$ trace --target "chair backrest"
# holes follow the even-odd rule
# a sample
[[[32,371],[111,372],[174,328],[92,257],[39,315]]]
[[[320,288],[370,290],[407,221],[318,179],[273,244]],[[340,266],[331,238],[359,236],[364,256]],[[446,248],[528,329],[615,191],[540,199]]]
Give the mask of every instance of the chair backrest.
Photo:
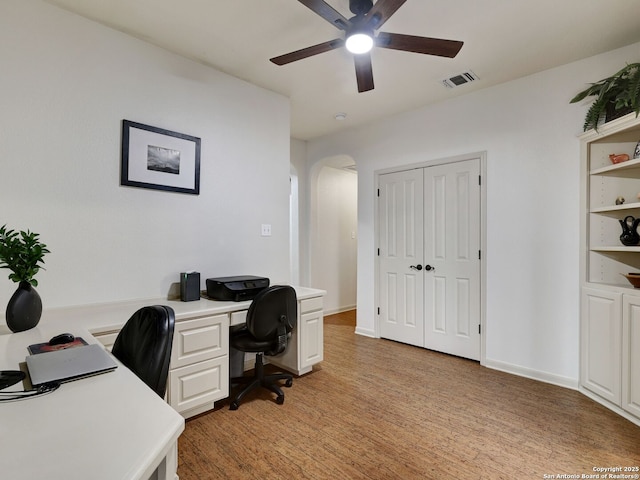
[[[135,312],[120,331],[112,348],[113,354],[161,397],[165,395],[174,332],[175,316],[173,309],[167,306],[156,305],[144,307]]]
[[[265,353],[269,355],[277,355],[285,349],[288,335],[297,325],[297,298],[295,290],[291,286],[275,285],[264,290],[255,297],[248,310],[246,320],[246,325],[250,334],[258,341],[274,341],[274,348]]]

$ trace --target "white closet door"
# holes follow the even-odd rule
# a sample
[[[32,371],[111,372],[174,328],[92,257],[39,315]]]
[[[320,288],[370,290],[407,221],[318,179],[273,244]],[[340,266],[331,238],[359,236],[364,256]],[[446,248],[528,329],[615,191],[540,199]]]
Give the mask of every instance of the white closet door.
[[[381,337],[423,347],[424,335],[423,291],[424,286],[423,263],[423,169],[415,169],[406,171],[381,175],[380,180],[379,217],[380,251],[379,255],[380,263],[379,293],[380,307],[379,324]]]
[[[479,158],[465,161],[424,168],[425,221],[424,246],[424,302],[425,318],[424,347],[431,349],[475,360],[480,358],[480,243],[480,188],[479,184],[480,166]]]

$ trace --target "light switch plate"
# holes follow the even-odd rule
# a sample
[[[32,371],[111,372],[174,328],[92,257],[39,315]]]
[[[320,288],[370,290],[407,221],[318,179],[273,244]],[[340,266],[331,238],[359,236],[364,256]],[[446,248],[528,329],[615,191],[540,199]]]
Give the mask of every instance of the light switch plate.
[[[271,236],[271,225],[269,224],[262,224],[261,227],[261,235],[264,236]]]

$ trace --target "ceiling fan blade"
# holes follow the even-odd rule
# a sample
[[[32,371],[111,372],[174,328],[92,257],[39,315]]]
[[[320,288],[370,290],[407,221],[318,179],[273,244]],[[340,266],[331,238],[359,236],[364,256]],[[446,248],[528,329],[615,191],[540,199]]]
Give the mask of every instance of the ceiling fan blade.
[[[457,55],[463,45],[463,41],[458,41],[416,36],[381,32],[377,36],[375,42],[376,46],[384,48],[393,49],[417,53],[453,58]]]
[[[358,54],[354,55],[355,66],[358,89],[360,93],[374,89],[373,74],[372,69],[371,58],[369,52],[364,54]]]
[[[369,11],[366,15],[367,24],[370,28],[377,29],[389,19],[407,0],[378,0]]]
[[[351,22],[323,0],[297,0],[301,3],[329,22],[337,28],[345,31],[351,26]]]
[[[276,57],[270,59],[271,62],[277,65],[283,65],[306,58],[338,48],[344,45],[344,39],[335,39],[330,41],[319,44]]]

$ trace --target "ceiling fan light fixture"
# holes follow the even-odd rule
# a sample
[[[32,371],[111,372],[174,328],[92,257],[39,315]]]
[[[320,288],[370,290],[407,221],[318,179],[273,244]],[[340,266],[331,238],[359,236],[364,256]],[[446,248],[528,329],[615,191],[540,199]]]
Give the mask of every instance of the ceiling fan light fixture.
[[[372,66],[372,59],[369,51],[374,47],[450,58],[454,58],[463,46],[462,41],[383,32],[377,30],[408,0],[374,0],[349,0],[349,10],[355,15],[348,19],[328,4],[326,0],[296,0],[342,32],[344,36],[269,59],[275,65],[283,65],[337,49],[344,46],[348,52],[352,53],[358,92],[363,93],[374,89]],[[340,0],[344,3],[348,0]]]
[[[373,39],[372,35],[366,33],[360,32],[355,32],[347,37],[346,40],[345,45],[348,51],[354,54],[361,54],[369,52],[373,46]]]

